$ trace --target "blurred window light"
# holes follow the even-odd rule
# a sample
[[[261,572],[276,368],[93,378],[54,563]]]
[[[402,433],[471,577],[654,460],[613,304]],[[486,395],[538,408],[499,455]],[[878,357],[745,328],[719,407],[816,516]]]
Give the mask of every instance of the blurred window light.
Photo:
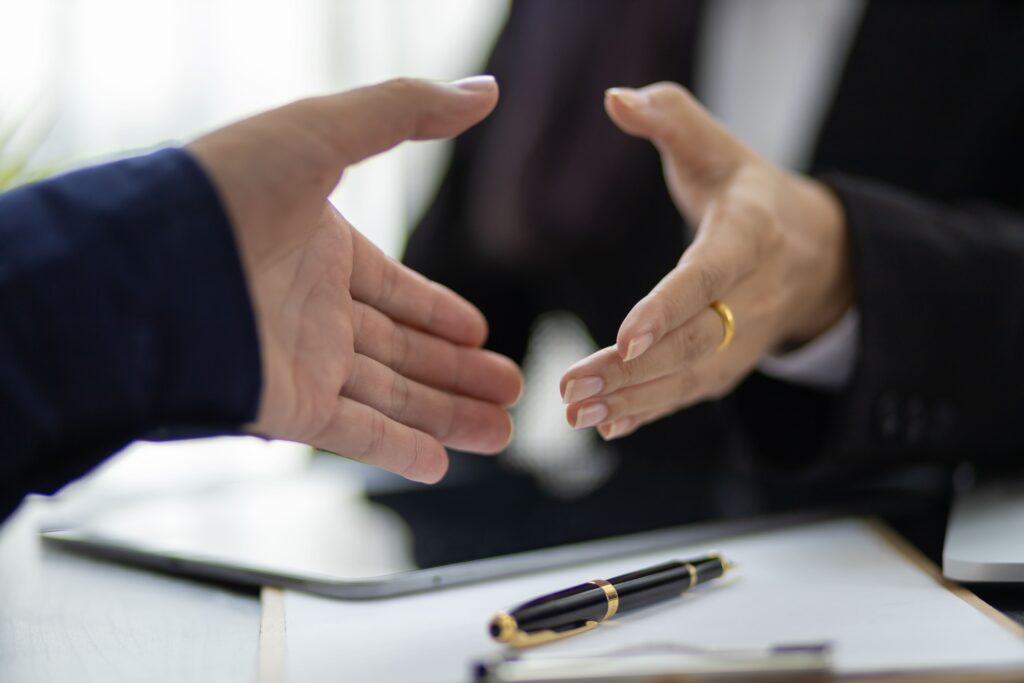
[[[564,499],[581,497],[597,489],[611,477],[619,463],[616,454],[596,437],[596,430],[573,431],[566,422],[565,411],[559,390],[560,378],[567,367],[598,350],[582,321],[567,312],[555,311],[540,317],[532,331],[524,366],[526,381],[524,394],[515,409],[516,435],[507,454],[507,462],[513,467],[530,474],[542,490],[553,496]]]
[[[239,118],[298,98],[341,90],[402,75],[447,80],[478,73],[508,8],[505,0],[160,0],[0,0],[0,127],[10,120],[42,114],[30,109],[43,98],[52,106],[57,124],[33,160],[35,166],[73,165],[171,142],[179,142]],[[434,143],[405,147],[353,169],[334,198],[352,222],[391,255],[400,253],[407,231],[433,194],[445,156],[445,145]]]

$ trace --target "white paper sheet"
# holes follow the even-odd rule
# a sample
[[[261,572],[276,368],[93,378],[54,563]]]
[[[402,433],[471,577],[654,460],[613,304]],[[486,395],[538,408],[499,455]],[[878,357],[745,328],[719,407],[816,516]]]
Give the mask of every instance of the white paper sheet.
[[[865,522],[856,520],[841,520],[723,540],[718,549],[738,566],[729,578],[704,585],[678,599],[641,611],[621,615],[593,632],[536,649],[537,654],[592,654],[635,645],[669,642],[698,647],[727,649],[827,641],[834,643],[837,674],[986,667],[1024,667],[1024,639],[952,593],[905,558]],[[337,601],[292,591],[286,593],[287,668],[288,681],[402,681],[412,683],[468,682],[471,661],[500,654],[503,649],[488,637],[486,629],[491,614],[537,596],[595,578],[605,578],[670,559],[696,556],[708,547],[681,547],[675,552],[660,552],[423,594],[366,602]]]

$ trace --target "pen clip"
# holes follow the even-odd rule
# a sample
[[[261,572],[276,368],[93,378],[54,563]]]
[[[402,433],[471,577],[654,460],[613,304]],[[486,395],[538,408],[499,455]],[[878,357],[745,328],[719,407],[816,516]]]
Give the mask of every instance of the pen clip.
[[[545,630],[530,632],[518,630],[505,642],[510,646],[516,648],[525,648],[548,643],[595,629],[601,622],[588,620],[581,626],[563,631]]]

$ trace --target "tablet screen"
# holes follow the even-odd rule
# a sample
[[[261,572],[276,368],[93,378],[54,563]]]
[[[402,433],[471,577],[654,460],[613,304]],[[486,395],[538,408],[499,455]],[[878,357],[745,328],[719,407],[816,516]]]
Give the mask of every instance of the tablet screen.
[[[553,556],[533,553],[593,541],[725,520],[759,519],[768,514],[832,508],[844,501],[883,500],[866,485],[822,486],[722,473],[652,473],[641,467],[619,468],[596,489],[570,496],[548,490],[532,478],[491,461],[470,477],[455,453],[453,470],[462,474],[441,485],[429,486],[388,481],[383,487],[359,476],[373,472],[329,456],[318,458],[308,470],[298,474],[220,486],[112,506],[47,537],[167,569],[253,583],[279,583],[319,589],[318,584],[384,583],[430,569],[432,582],[378,589],[382,595],[534,568],[572,561],[572,553]],[[536,562],[490,562],[524,554]],[[476,574],[465,568],[487,561]],[[351,594],[341,589],[333,592],[345,598]],[[373,597],[373,590],[352,597]],[[459,572],[439,572],[457,565]]]

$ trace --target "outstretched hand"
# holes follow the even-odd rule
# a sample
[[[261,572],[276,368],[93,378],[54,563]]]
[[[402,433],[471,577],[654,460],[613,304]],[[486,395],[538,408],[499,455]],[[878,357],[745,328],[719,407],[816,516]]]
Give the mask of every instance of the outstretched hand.
[[[482,453],[500,452],[511,439],[512,422],[505,408],[516,401],[523,387],[520,372],[510,360],[481,349],[488,329],[482,314],[465,300],[387,257],[347,222],[327,200],[347,167],[405,141],[453,137],[487,116],[497,103],[498,89],[492,78],[480,77],[450,84],[397,80],[344,93],[300,101],[240,122],[194,141],[187,147],[209,173],[225,204],[238,242],[257,318],[263,370],[263,383],[258,418],[248,429],[265,436],[303,442],[425,482],[438,481],[447,470],[446,446]]]
[[[643,425],[695,403],[725,395],[745,377],[764,354],[808,342],[839,320],[852,303],[853,289],[843,213],[837,199],[820,183],[775,167],[740,142],[714,120],[687,91],[675,84],[659,83],[639,90],[611,89],[606,96],[606,108],[613,121],[627,133],[650,140],[660,150],[668,189],[683,217],[696,228],[695,238],[676,266],[623,320],[615,344],[573,365],[560,384],[570,424],[577,428],[596,427],[606,440],[625,436]],[[735,338],[724,347],[725,320],[710,306],[720,300],[734,313]]]

